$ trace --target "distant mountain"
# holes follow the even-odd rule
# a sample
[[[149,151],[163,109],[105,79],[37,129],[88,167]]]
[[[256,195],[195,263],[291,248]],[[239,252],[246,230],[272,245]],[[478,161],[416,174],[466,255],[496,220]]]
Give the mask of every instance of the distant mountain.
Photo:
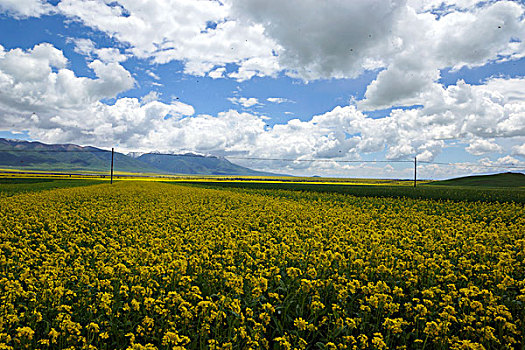
[[[234,164],[224,158],[212,156],[206,156],[189,153],[183,154],[173,154],[145,153],[136,158],[143,162],[169,173],[184,174],[219,175],[233,175],[256,176],[274,176],[277,174],[257,171]]]
[[[98,171],[106,172],[110,169],[111,159],[111,151],[104,150],[90,146],[84,147],[72,144],[46,144],[39,142],[34,142],[4,139],[0,138],[0,167],[30,170],[57,171]],[[159,170],[149,165],[139,161],[121,153],[115,152],[114,157],[115,170],[127,172],[159,172]]]
[[[111,152],[90,146],[85,147],[72,144],[46,144],[39,142],[22,141],[0,138],[0,168],[8,168],[26,170],[33,170],[66,172],[70,171],[79,172],[106,172],[110,170]],[[174,174],[219,175],[242,175],[269,176],[274,174],[256,171],[234,164],[223,158],[190,154],[182,154],[178,155],[149,153],[144,154],[136,153],[130,156],[115,151],[114,158],[114,171],[141,173]]]
[[[458,186],[467,186],[490,187],[525,187],[525,174],[519,173],[508,172],[506,173],[488,175],[479,175],[462,177],[440,181],[434,181],[427,184],[427,185]]]

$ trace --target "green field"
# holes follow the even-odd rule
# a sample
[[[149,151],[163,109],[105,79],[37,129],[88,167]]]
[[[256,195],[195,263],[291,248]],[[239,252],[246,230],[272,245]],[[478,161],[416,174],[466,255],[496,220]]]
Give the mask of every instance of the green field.
[[[502,187],[513,187],[511,188],[521,187],[525,190],[525,174],[519,173],[499,173],[501,174],[485,175],[469,176],[440,181],[435,181],[431,183],[432,185],[449,186],[457,186],[480,187],[487,187],[491,188]]]
[[[525,187],[521,185],[525,175],[519,174],[499,174],[479,177],[479,176],[440,181],[418,183],[416,189],[407,181],[364,179],[338,179],[314,178],[312,182],[307,178],[288,178],[284,180],[280,178],[271,178],[257,179],[253,178],[201,177],[192,176],[188,177],[177,177],[172,179],[160,178],[144,178],[139,180],[155,181],[209,188],[237,190],[247,189],[254,190],[281,190],[289,195],[294,196],[293,192],[337,193],[361,197],[381,197],[423,199],[465,201],[508,202],[525,203]],[[33,192],[59,188],[77,187],[98,184],[109,179],[77,178],[65,178],[61,176],[39,176],[12,175],[0,178],[0,197],[10,196],[24,192]],[[133,178],[122,178],[122,180],[136,180]]]
[[[105,180],[83,179],[64,179],[49,177],[46,178],[42,177],[26,177],[12,176],[10,177],[0,177],[0,197],[6,197],[27,192],[36,192],[59,188],[64,188],[84,186],[99,184]]]
[[[380,197],[403,198],[422,199],[468,201],[507,202],[525,203],[525,189],[507,188],[491,188],[460,186],[451,186],[421,185],[415,188],[414,187],[398,185],[383,185],[379,186],[373,185],[355,185],[300,183],[279,183],[257,182],[221,182],[193,181],[185,183],[189,185],[211,188],[247,189],[264,190],[276,190],[301,191],[325,193],[337,193],[362,197]]]

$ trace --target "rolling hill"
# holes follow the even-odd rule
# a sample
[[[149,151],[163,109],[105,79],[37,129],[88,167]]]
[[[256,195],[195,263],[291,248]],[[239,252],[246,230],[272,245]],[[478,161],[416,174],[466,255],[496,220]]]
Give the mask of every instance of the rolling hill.
[[[525,187],[525,174],[519,173],[508,172],[504,173],[489,175],[483,175],[469,176],[439,181],[434,181],[426,185],[453,186],[465,186],[488,187]]]

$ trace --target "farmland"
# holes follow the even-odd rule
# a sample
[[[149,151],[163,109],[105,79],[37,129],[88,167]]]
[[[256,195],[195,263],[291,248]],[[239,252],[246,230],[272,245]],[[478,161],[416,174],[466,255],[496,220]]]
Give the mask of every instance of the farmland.
[[[353,183],[349,184],[329,182],[325,183],[307,182],[285,182],[279,183],[267,181],[211,181],[204,179],[192,181],[180,180],[179,183],[195,185],[206,188],[251,190],[255,191],[280,190],[288,190],[292,196],[297,192],[329,193],[349,195],[363,197],[378,197],[424,199],[466,201],[507,202],[525,203],[525,191],[524,187],[514,188],[493,188],[462,186],[446,186],[427,184],[414,188],[406,184],[379,184]]]
[[[78,179],[80,178],[71,179],[56,177],[16,177],[10,176],[12,177],[0,177],[0,198],[27,192],[35,192],[58,188],[78,187],[101,183],[101,180],[87,179]]]
[[[123,181],[115,183],[27,192],[0,197],[0,348],[171,349],[291,349],[298,348],[341,349],[481,349],[520,348],[524,342],[525,298],[525,206],[517,201],[455,201],[314,191],[293,191],[280,188],[228,188],[171,183]]]

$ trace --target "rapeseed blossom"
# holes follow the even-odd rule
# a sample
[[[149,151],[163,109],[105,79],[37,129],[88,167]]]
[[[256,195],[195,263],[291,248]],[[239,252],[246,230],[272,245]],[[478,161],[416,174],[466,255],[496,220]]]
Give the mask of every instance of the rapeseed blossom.
[[[525,340],[525,207],[519,204],[352,197],[347,195],[268,190],[219,190],[158,183],[121,182],[114,185],[100,185],[22,194],[0,199],[0,349],[299,349],[314,348],[337,349],[483,349],[518,348]]]

